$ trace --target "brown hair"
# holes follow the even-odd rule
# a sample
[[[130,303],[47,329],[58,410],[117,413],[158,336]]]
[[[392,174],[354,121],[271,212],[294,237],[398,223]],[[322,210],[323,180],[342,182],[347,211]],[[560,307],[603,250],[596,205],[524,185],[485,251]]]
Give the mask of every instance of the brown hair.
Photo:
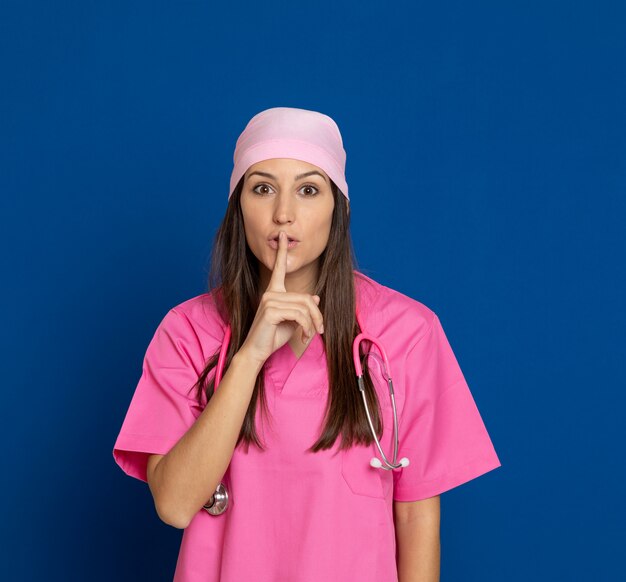
[[[323,315],[325,332],[320,335],[326,352],[329,387],[324,427],[321,435],[309,450],[313,452],[333,447],[338,435],[342,433],[341,450],[357,443],[369,445],[373,442],[357,381],[352,351],[353,340],[361,331],[355,315],[356,302],[354,278],[356,266],[349,229],[350,217],[343,194],[331,179],[331,188],[335,202],[328,244],[319,258],[319,274],[314,293],[320,296],[319,308]],[[254,319],[260,299],[258,260],[247,246],[240,200],[244,180],[242,176],[229,201],[224,218],[215,235],[208,281],[209,290],[217,288],[216,303],[224,321],[228,321],[231,327],[231,336],[224,369],[224,375],[232,359],[244,342]],[[243,441],[248,447],[251,442],[263,449],[255,427],[255,412],[260,399],[263,412],[268,415],[263,367],[256,380],[251,400],[242,425],[237,444]],[[383,426],[377,395],[372,382],[364,355],[372,343],[364,340],[360,345],[365,392],[374,427],[380,439]],[[196,398],[200,404],[203,389],[208,403],[214,391],[214,374],[207,383],[210,371],[216,367],[220,349],[207,360],[206,366],[192,390],[196,388]]]

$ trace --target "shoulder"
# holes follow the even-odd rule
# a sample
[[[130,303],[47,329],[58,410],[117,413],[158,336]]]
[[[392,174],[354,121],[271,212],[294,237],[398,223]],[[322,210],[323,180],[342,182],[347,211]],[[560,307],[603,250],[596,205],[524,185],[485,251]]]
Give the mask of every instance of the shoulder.
[[[167,336],[170,340],[182,344],[188,350],[196,352],[200,362],[204,361],[219,349],[223,340],[226,326],[218,308],[218,295],[215,289],[210,292],[192,297],[172,306],[161,320],[157,333]]]
[[[357,306],[365,320],[370,333],[381,335],[385,333],[395,333],[413,345],[429,332],[438,319],[436,313],[429,307],[422,302],[399,291],[383,284],[361,272],[355,270],[355,286],[357,293]]]
[[[210,335],[222,336],[226,327],[226,323],[219,308],[219,289],[214,290],[190,298],[172,307],[170,311],[187,320],[190,324],[206,333]]]

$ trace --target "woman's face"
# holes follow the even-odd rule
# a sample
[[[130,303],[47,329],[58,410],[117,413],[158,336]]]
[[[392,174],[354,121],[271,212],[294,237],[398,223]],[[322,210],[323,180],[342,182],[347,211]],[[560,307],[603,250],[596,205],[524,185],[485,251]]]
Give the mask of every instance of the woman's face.
[[[285,285],[287,291],[312,293],[317,279],[319,257],[326,247],[328,241],[334,207],[334,200],[328,176],[321,168],[303,161],[287,158],[274,158],[255,163],[245,172],[241,203],[247,244],[259,262],[262,290],[266,289],[276,260],[277,250],[271,246],[270,239],[282,229],[290,237],[299,241],[293,248],[288,249]]]

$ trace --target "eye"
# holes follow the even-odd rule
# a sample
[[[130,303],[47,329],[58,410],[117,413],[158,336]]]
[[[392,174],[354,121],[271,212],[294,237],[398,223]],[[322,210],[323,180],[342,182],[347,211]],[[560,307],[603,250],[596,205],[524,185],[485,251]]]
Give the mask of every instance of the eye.
[[[305,189],[311,189],[315,190],[315,193],[311,194],[307,194],[304,196],[311,197],[316,196],[319,192],[319,190],[315,185],[311,184],[306,184],[302,186],[301,190]]]
[[[253,188],[253,192],[254,192],[260,195],[267,195],[264,193],[262,193],[258,191],[258,188],[263,187],[271,188],[272,187],[265,183],[261,183],[259,184]]]

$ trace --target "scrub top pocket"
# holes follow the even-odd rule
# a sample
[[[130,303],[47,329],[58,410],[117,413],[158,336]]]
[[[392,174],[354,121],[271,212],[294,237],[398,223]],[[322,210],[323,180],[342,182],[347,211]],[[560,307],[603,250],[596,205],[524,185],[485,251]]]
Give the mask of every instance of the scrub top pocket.
[[[362,445],[354,446],[349,449],[341,451],[342,475],[348,486],[354,494],[377,498],[385,498],[388,494],[392,486],[393,476],[391,471],[375,468],[370,465],[370,461],[373,456],[380,457],[375,442],[368,447]]]
[[[370,460],[374,457],[383,460],[374,441],[368,446],[354,446],[350,449],[342,451],[342,475],[352,492],[359,495],[381,498],[386,498],[393,487],[394,471],[371,467]],[[387,457],[391,462],[393,455],[393,412],[389,395],[379,393],[380,411],[383,423],[383,434],[379,441]],[[399,415],[401,410],[401,402],[397,403]]]

